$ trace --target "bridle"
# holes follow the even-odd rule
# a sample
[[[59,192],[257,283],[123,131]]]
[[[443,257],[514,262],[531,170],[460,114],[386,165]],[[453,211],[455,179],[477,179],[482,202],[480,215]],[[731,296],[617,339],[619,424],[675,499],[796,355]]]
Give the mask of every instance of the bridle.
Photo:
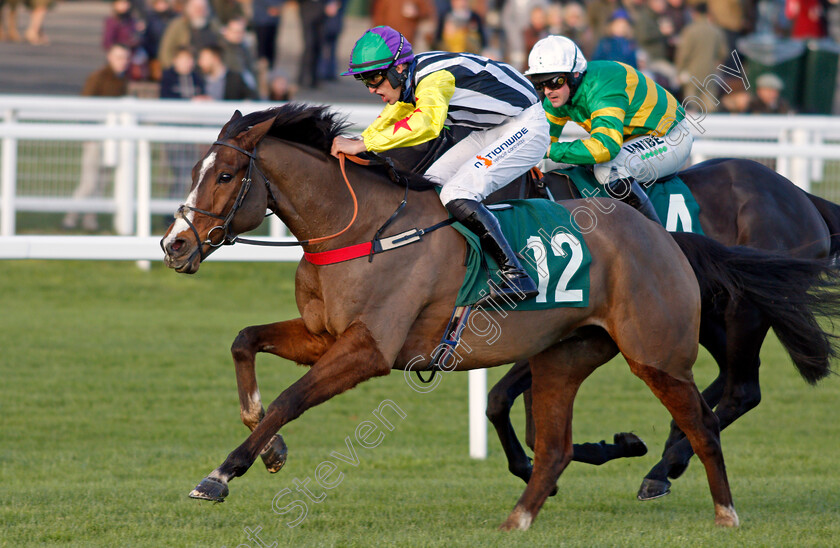
[[[231,245],[238,242],[252,245],[273,246],[304,246],[321,242],[337,237],[347,231],[355,222],[358,212],[358,200],[346,174],[345,167],[345,155],[341,152],[339,159],[342,174],[352,197],[354,206],[354,210],[352,218],[346,227],[332,235],[299,241],[272,241],[254,240],[230,235],[230,225],[245,199],[251,187],[252,181],[252,174],[255,170],[261,176],[271,200],[275,204],[279,204],[271,188],[271,183],[264,173],[260,170],[256,163],[257,158],[255,152],[250,152],[236,145],[218,140],[212,144],[231,148],[245,155],[249,158],[248,168],[236,198],[229,212],[225,215],[221,215],[185,204],[181,205],[176,212],[176,216],[180,216],[187,224],[195,237],[198,252],[202,261],[210,254],[204,252],[203,248],[205,244],[215,249],[224,245]],[[197,229],[185,213],[186,209],[222,221],[220,225],[215,226],[208,231],[206,239],[202,241]],[[218,243],[214,243],[211,235],[218,230],[222,230],[222,238]],[[353,157],[349,158],[356,163],[365,164],[370,162]],[[265,215],[270,216],[272,212]]]

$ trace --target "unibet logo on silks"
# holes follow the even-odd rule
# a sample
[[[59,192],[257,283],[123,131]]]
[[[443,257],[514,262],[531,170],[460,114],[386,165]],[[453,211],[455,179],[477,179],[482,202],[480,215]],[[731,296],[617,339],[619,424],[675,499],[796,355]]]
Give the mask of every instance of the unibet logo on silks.
[[[498,161],[500,159],[513,149],[521,140],[524,135],[528,133],[527,127],[523,127],[502,143],[497,147],[483,155],[477,155],[476,157],[478,161],[474,163],[474,168],[479,168],[484,167],[488,168],[493,165],[494,161]]]
[[[647,158],[658,155],[667,150],[667,146],[661,146],[666,144],[664,139],[660,137],[650,136],[635,139],[630,142],[625,144],[622,148],[629,153],[648,151],[648,154],[644,155],[643,158]]]

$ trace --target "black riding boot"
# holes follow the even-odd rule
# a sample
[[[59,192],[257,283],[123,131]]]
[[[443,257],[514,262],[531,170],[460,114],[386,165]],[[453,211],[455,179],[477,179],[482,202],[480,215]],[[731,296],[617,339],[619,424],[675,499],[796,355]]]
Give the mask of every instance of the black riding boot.
[[[514,252],[505,238],[498,221],[486,207],[478,201],[466,199],[456,199],[446,204],[447,210],[461,223],[480,238],[483,249],[487,251],[499,266],[502,282],[499,286],[499,292],[491,288],[491,294],[477,304],[485,300],[502,303],[505,299],[517,302],[535,297],[539,293],[536,285],[522,267]]]
[[[618,199],[638,210],[649,219],[659,224],[662,224],[650,199],[638,183],[632,178],[628,178],[622,179],[617,179],[613,180],[607,184],[607,190],[611,197]]]

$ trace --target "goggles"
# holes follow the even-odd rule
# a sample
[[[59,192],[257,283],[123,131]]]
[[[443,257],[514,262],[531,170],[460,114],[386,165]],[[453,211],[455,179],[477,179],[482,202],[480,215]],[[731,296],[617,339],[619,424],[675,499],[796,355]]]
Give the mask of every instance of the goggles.
[[[370,72],[359,74],[354,75],[356,79],[362,82],[365,86],[369,88],[374,89],[380,86],[384,81],[386,77],[386,71],[377,71],[375,72]]]
[[[565,85],[568,80],[568,75],[564,74],[560,74],[548,79],[537,82],[533,82],[534,87],[538,91],[542,91],[544,88],[551,91],[561,89]]]

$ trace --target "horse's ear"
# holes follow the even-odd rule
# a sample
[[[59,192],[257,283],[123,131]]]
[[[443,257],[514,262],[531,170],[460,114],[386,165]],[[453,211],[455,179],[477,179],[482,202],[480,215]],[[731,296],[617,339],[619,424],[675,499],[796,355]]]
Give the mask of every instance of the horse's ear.
[[[275,120],[274,117],[251,127],[238,136],[239,144],[244,150],[253,150],[256,146],[268,132],[271,128]]]
[[[233,114],[230,120],[224,125],[219,134],[218,139],[222,139],[226,134],[228,127],[233,123],[243,117],[241,113],[237,108]]]

